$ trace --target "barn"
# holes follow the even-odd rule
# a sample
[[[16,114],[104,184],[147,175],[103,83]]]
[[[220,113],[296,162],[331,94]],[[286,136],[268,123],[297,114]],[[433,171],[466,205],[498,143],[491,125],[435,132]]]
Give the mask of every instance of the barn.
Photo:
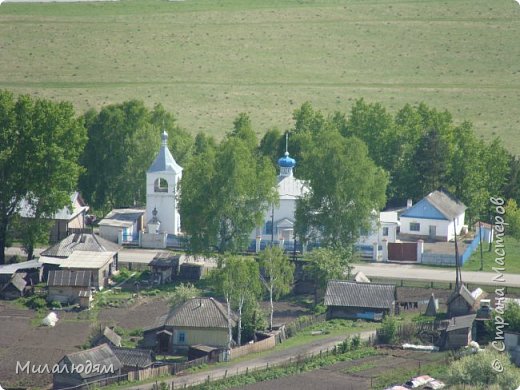
[[[396,289],[394,285],[389,284],[367,283],[361,283],[348,281],[330,280],[327,285],[324,303],[327,308],[327,319],[337,318],[356,319],[380,320],[386,315],[393,314],[396,300]]]

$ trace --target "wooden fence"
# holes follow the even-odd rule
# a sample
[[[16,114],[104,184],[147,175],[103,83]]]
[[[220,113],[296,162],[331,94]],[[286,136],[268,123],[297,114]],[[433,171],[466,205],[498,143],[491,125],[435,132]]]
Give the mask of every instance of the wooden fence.
[[[161,376],[166,375],[175,375],[182,371],[186,370],[186,369],[208,363],[208,356],[203,357],[182,363],[159,363],[160,365],[143,369],[128,372],[128,381],[137,381],[144,380]]]
[[[261,341],[254,343],[231,349],[229,353],[229,359],[235,359],[239,357],[247,354],[254,353],[274,348],[276,343],[274,335]]]

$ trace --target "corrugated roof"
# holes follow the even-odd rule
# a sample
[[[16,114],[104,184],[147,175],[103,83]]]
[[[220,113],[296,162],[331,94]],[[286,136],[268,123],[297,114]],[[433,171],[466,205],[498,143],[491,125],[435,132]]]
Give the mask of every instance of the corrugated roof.
[[[113,252],[119,251],[121,247],[116,244],[91,233],[77,233],[70,235],[41,253],[41,256],[58,257],[62,257],[64,258],[70,256],[75,251]]]
[[[121,343],[122,337],[115,333],[115,331],[108,327],[105,327],[103,331],[103,336],[111,342],[114,346],[119,347],[121,346]]]
[[[99,223],[100,226],[130,227],[140,218],[145,214],[145,210],[141,209],[114,209],[102,219]]]
[[[109,344],[103,344],[101,345],[90,349],[68,354],[62,360],[63,364],[68,361],[76,366],[90,364],[93,366],[99,364],[101,368],[103,368],[104,372],[113,372],[115,375],[123,365],[108,345]],[[80,374],[79,369],[77,373],[83,379],[99,375],[99,372],[95,370],[89,370],[91,371],[83,370]]]
[[[162,325],[166,326],[179,327],[214,328],[227,328],[227,309],[219,302],[211,298],[193,298],[175,307],[165,316]],[[235,319],[233,314],[232,323],[235,326]]]
[[[115,252],[103,252],[81,251],[76,251],[71,254],[68,258],[64,259],[60,264],[60,268],[81,268],[98,269],[102,267],[112,260],[115,256]]]
[[[476,317],[476,314],[469,314],[471,315],[460,316],[451,318],[446,329],[447,332],[458,330],[460,329],[471,328]]]
[[[0,274],[13,274],[19,270],[26,269],[31,269],[35,268],[39,269],[42,265],[38,260],[31,260],[29,261],[5,265],[0,265]]]
[[[387,284],[367,283],[361,283],[345,281],[330,280],[327,285],[324,304],[327,306],[343,306],[354,307],[377,308],[391,308],[395,300],[395,286]]]
[[[154,360],[152,351],[148,350],[140,349],[135,349],[115,347],[112,346],[111,348],[114,353],[123,365],[129,367],[134,367],[145,368],[150,366],[153,364]]]
[[[88,271],[80,270],[82,271],[66,270],[49,270],[47,285],[50,287],[62,286],[67,287],[89,287],[93,278],[92,271]]]
[[[425,199],[444,215],[450,221],[462,214],[467,208],[464,204],[456,199],[451,195],[444,191],[439,191],[437,190],[427,195]]]

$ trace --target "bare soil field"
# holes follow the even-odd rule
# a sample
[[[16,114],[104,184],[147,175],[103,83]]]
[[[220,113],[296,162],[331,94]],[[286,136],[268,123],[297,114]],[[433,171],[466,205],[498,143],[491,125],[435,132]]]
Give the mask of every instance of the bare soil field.
[[[359,360],[342,362],[328,367],[298,375],[290,376],[271,381],[261,382],[239,388],[246,390],[266,390],[279,389],[312,390],[316,389],[325,390],[366,390],[372,388],[376,378],[394,370],[398,367],[402,371],[415,368],[433,361],[438,361],[445,358],[445,354],[395,350],[388,350],[386,354],[364,358]]]
[[[71,313],[57,313],[60,319],[54,328],[33,325],[30,321],[37,316],[32,310],[20,309],[4,302],[0,306],[0,377],[2,386],[20,386],[38,388],[44,388],[52,384],[52,375],[46,374],[38,374],[16,373],[17,361],[23,366],[28,361],[35,366],[47,364],[51,367],[61,359],[64,354],[76,351],[87,341],[90,333],[90,322],[86,320],[77,320],[77,314]]]

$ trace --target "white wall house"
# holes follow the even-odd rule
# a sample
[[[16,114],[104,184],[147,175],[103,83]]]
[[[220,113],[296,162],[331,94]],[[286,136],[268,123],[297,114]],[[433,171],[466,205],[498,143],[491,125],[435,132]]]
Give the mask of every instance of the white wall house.
[[[400,221],[401,225],[400,230],[400,235],[408,235],[415,238],[421,238],[430,240],[445,241],[453,240],[455,236],[455,230],[458,236],[463,228],[466,206],[449,194],[443,191],[434,191],[417,203],[403,212],[400,217]]]
[[[157,211],[156,217],[160,222],[159,229],[159,233],[163,233],[175,235],[180,234],[180,218],[176,196],[177,187],[178,183],[181,178],[183,169],[177,164],[167,146],[168,134],[163,131],[162,138],[162,144],[159,152],[155,160],[148,170],[146,176],[146,222],[151,221],[154,217],[153,210]]]
[[[143,220],[145,209],[114,209],[99,222],[99,233],[101,237],[108,240],[119,244],[128,243],[137,243],[139,239],[139,234],[142,230],[144,225]]]
[[[376,242],[380,250],[382,249],[383,239],[390,243],[396,242],[399,223],[398,214],[396,211],[390,211],[377,213],[374,209],[372,217],[371,230],[364,232],[362,232],[356,244],[358,248],[361,252],[366,252],[372,255],[373,246]]]
[[[278,242],[282,241],[286,242],[294,240],[294,230],[296,203],[308,190],[304,181],[297,179],[293,176],[293,169],[297,162],[290,157],[287,151],[284,157],[281,157],[278,161],[280,172],[277,178],[277,189],[279,196],[279,206],[271,206],[266,212],[263,225],[256,228],[251,234],[251,240],[256,240],[259,238],[264,242],[269,242],[273,241]]]

